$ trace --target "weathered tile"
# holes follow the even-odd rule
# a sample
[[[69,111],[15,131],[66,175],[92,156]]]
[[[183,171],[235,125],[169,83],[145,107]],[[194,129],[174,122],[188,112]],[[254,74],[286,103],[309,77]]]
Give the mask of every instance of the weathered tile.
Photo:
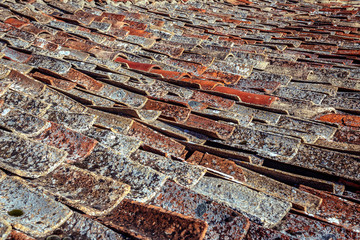
[[[39,134],[49,127],[50,123],[43,119],[16,109],[11,108],[4,104],[0,109],[1,112],[0,125],[4,127],[25,135],[29,137]]]
[[[71,64],[63,60],[61,60],[41,55],[32,55],[30,59],[25,63],[29,65],[36,67],[45,69],[60,75],[65,74],[69,72],[71,68]]]
[[[66,153],[60,150],[28,139],[2,130],[0,133],[1,157],[0,164],[2,168],[17,175],[25,177],[35,178],[46,175],[53,170],[63,162],[65,161]]]
[[[326,173],[332,175],[338,176],[357,181],[360,179],[359,171],[360,165],[359,158],[355,156],[334,151],[320,148],[309,145],[304,144],[300,146],[297,155],[290,161],[284,161],[290,164]]]
[[[63,205],[57,202],[29,187],[22,179],[15,177],[8,177],[0,182],[0,201],[1,205],[0,214],[2,218],[11,224],[14,228],[22,231],[36,237],[43,237],[63,223],[71,216],[72,211]],[[34,224],[35,221],[38,224]]]
[[[280,114],[255,108],[253,108],[246,106],[237,104],[228,110],[231,112],[232,112],[240,114],[249,115],[254,117],[254,119],[258,120],[263,121],[269,124],[274,124],[278,122],[281,116]]]
[[[53,195],[58,200],[90,215],[106,215],[121,202],[130,191],[130,186],[126,184],[116,181],[110,178],[99,176],[93,173],[67,164],[63,164],[47,175],[30,181],[30,184],[37,187],[45,190],[45,193]]]
[[[298,118],[286,116],[281,116],[281,117],[276,125],[280,127],[290,129],[292,130],[305,131],[309,133],[313,134],[326,139],[330,139],[335,133],[337,129],[336,127],[309,120],[306,120]]]
[[[140,150],[135,151],[130,157],[130,159],[141,164],[141,165],[148,166],[166,175],[171,179],[177,183],[181,185],[190,187],[198,182],[200,178],[202,178],[206,172],[206,169],[200,166],[189,164],[185,162],[176,161],[169,158],[158,155],[153,153]]]
[[[124,240],[128,238],[123,235],[112,230],[101,224],[97,221],[85,216],[78,213],[74,212],[71,217],[55,230],[51,233],[48,234],[48,237],[53,236],[56,240],[56,237],[62,238],[81,239],[93,239],[116,240]],[[47,240],[46,239],[40,239],[42,240]]]
[[[170,212],[162,208],[129,200],[124,200],[119,207],[112,211],[111,215],[99,218],[100,221],[107,225],[111,226],[111,227],[141,239],[153,238],[158,239],[187,239],[202,240],[206,232],[208,226],[206,222],[177,213]]]
[[[226,140],[212,140],[215,142],[227,145],[241,149],[254,151],[258,153],[260,156],[264,156],[272,158],[286,159],[290,159],[294,157],[298,151],[301,141],[300,139],[273,133],[265,132],[248,128],[237,126],[235,126],[235,130],[230,138]]]
[[[172,120],[176,122],[185,122],[188,118],[190,114],[190,109],[183,107],[162,102],[149,99],[146,103],[143,109],[148,110],[156,110],[161,111],[161,117]]]
[[[328,114],[320,116],[316,119],[318,120],[326,122],[336,123],[340,125],[341,126],[356,127],[360,127],[360,117],[353,115],[345,114],[341,114],[331,113],[333,114]]]
[[[119,133],[126,133],[131,127],[133,123],[133,120],[129,118],[124,117],[114,114],[108,113],[106,112],[93,109],[88,109],[87,113],[98,116],[94,124],[94,126],[98,126],[112,130]]]
[[[323,191],[318,190],[305,186],[300,186],[300,189],[315,195],[323,199],[322,203],[319,209],[311,212],[312,216],[322,221],[328,222],[328,223],[340,226],[360,234],[359,221],[359,217],[358,217],[360,206],[359,204],[341,198],[327,193]]]
[[[39,99],[50,104],[52,109],[59,111],[68,112],[66,111],[82,113],[86,111],[86,107],[69,97],[61,93],[60,92],[48,87],[46,87],[44,91],[38,96],[38,100]]]
[[[125,157],[130,156],[130,154],[134,152],[138,149],[139,149],[142,143],[141,141],[135,138],[106,129],[95,127],[93,127],[83,132],[81,132],[85,135],[98,141],[102,144],[114,150],[121,155]]]
[[[275,126],[259,123],[255,122],[251,124],[250,128],[257,130],[276,133],[284,135],[296,137],[300,138],[306,143],[314,144],[318,139],[320,137],[312,133],[307,132],[309,131],[303,130],[294,130],[286,128]]]
[[[40,94],[44,91],[45,87],[46,86],[42,83],[32,78],[31,78],[24,74],[20,72],[13,70],[12,70],[6,79],[8,79],[13,83],[11,87],[12,90],[14,90],[25,93],[32,96],[36,96]]]
[[[85,136],[77,132],[67,128],[61,125],[56,123],[50,122],[51,124],[50,126],[38,135],[32,137],[32,139],[39,141],[44,144],[58,148],[67,152],[67,160],[74,161],[82,159],[89,155],[98,142],[94,139]]]
[[[152,198],[165,182],[167,178],[165,175],[150,168],[134,162],[128,158],[125,157],[118,154],[114,151],[99,144],[98,144],[89,156],[83,160],[74,162],[75,166],[91,171],[106,177],[109,177],[127,184],[131,186],[131,191],[127,197],[127,198],[142,202],[147,201]]]
[[[324,99],[325,99],[327,95],[325,94],[313,91],[303,90],[296,88],[288,86],[289,87],[284,87],[280,88],[273,93],[273,95],[285,98],[294,99],[305,100],[310,101],[317,105],[321,104]]]
[[[292,237],[277,231],[276,230],[262,227],[255,223],[251,222],[250,221],[250,226],[248,231],[244,239],[247,240],[281,240],[279,239],[286,240],[292,240],[297,238],[292,238]]]
[[[160,192],[151,200],[150,204],[161,207],[169,211],[177,212],[185,215],[205,221],[209,225],[204,239],[242,239],[246,233],[249,225],[248,219],[241,214],[210,199],[189,189],[179,185],[170,181],[167,181]]]
[[[42,118],[44,118],[48,120],[62,125],[70,129],[80,132],[85,131],[92,127],[92,126],[95,122],[97,117],[94,115],[89,114],[85,113],[75,113],[67,112],[52,110],[47,110],[42,116]]]
[[[291,204],[288,202],[282,201],[251,189],[236,183],[234,183],[216,178],[204,177],[191,189],[196,192],[202,194],[217,202],[225,204],[249,217],[251,220],[263,225],[266,227],[272,227],[278,224],[291,208]]]
[[[143,142],[145,146],[170,156],[177,156],[177,157],[181,156],[185,149],[185,146],[181,144],[173,139],[168,137],[153,130],[139,123],[134,122],[127,135],[133,137],[137,138]]]
[[[297,239],[327,239],[331,238],[336,239],[357,239],[359,236],[359,234],[354,232],[349,231],[341,227],[339,227],[320,221],[309,218],[296,214],[289,213],[279,225],[276,229],[284,234]]]
[[[7,238],[10,234],[12,230],[12,229],[11,225],[4,220],[2,219],[0,219],[0,239],[3,240],[7,239]]]
[[[182,124],[178,123],[173,123],[174,125],[178,125],[181,127],[185,128],[202,133],[203,134],[218,139],[228,139],[232,134],[234,130],[234,126],[228,124],[223,122],[217,121],[197,115],[193,114],[190,114],[188,119]]]

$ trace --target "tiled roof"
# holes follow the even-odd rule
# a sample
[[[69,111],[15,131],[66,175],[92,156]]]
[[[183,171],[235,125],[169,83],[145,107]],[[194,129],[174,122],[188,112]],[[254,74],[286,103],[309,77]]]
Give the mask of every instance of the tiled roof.
[[[37,0],[0,0],[0,240],[34,239],[197,239],[221,240],[236,239],[360,239],[360,2],[348,0],[223,0],[219,1]]]

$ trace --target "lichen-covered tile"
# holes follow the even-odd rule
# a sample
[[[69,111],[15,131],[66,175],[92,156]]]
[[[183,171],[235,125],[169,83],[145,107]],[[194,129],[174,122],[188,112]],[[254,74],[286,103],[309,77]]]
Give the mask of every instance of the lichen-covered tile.
[[[283,233],[277,231],[273,229],[267,228],[262,227],[255,223],[251,222],[250,221],[250,226],[248,231],[244,239],[245,240],[292,240],[298,239],[296,237],[294,238]]]
[[[1,167],[12,173],[19,175],[19,176],[35,178],[45,175],[50,172],[58,166],[65,160],[66,154],[64,151],[36,142],[2,130],[0,133],[0,146],[1,150],[0,163]]]
[[[98,126],[104,128],[110,129],[114,131],[119,133],[126,134],[132,126],[134,121],[132,119],[114,114],[109,113],[102,111],[101,111],[94,109],[88,109],[86,113],[91,114],[97,116],[94,126]]]
[[[139,149],[143,142],[135,138],[106,129],[95,127],[93,127],[83,132],[81,132],[85,135],[98,141],[102,144],[114,150],[121,155],[125,157],[128,157],[132,153]]]
[[[191,188],[195,192],[202,194],[217,202],[222,203],[242,213],[253,221],[254,221],[267,227],[272,227],[278,224],[285,215],[287,214],[291,207],[291,203],[274,198],[246,187],[239,184],[220,179],[208,177],[203,177],[196,185]]]
[[[75,166],[91,171],[106,177],[109,177],[122,182],[131,186],[131,191],[127,198],[142,202],[144,202],[152,198],[165,182],[167,178],[165,175],[150,168],[134,162],[128,158],[121,156],[111,149],[98,144],[89,156],[81,161],[74,162]]]
[[[232,134],[234,130],[234,126],[231,125],[224,122],[217,121],[197,115],[191,113],[189,117],[183,124],[179,123],[173,123],[174,125],[178,125],[183,128],[187,128],[191,130],[196,131],[208,136],[218,139],[228,139]]]
[[[236,123],[241,126],[246,127],[252,122],[253,116],[251,115],[247,115],[240,113],[227,111],[211,109],[212,108],[209,108],[205,109],[197,111],[192,111],[200,115],[211,116],[218,118],[220,120],[228,121]]]
[[[90,215],[106,215],[121,202],[130,191],[130,186],[110,178],[99,176],[94,173],[69,165],[63,164],[47,175],[30,181],[30,184],[45,190],[45,193],[49,193],[55,196],[58,200]]]
[[[58,238],[63,239],[68,239],[66,238],[75,239],[79,239],[83,240],[88,239],[92,239],[115,240],[124,240],[129,238],[108,228],[97,221],[93,219],[75,212],[74,212],[72,216],[60,226],[55,230],[51,233],[48,234],[48,238],[42,238],[39,240],[45,240],[51,237],[58,239]]]
[[[52,109],[59,111],[60,111],[68,112],[66,111],[82,113],[86,111],[86,107],[81,104],[78,102],[54,89],[47,87],[46,87],[44,91],[38,96],[38,99],[50,104]]]
[[[232,112],[239,114],[250,115],[254,117],[254,119],[263,121],[269,124],[274,124],[278,122],[281,116],[280,114],[273,112],[259,109],[237,104],[236,104],[231,108],[230,107],[229,111]]]
[[[206,172],[205,168],[200,166],[194,165],[184,162],[176,161],[169,158],[165,157],[149,152],[148,152],[142,150],[138,150],[130,156],[130,159],[141,164],[141,165],[148,166],[166,175],[177,183],[181,185],[190,187],[198,182],[200,178],[202,178]]]
[[[119,231],[124,232],[134,237],[141,239],[157,239],[161,240],[170,239],[177,239],[202,240],[204,237],[208,226],[207,223],[201,220],[166,210],[160,207],[149,205],[129,200],[124,200],[119,206],[119,207],[113,210],[110,215],[98,218],[103,223]]]
[[[356,181],[360,181],[360,166],[359,157],[331,150],[321,148],[305,144],[302,144],[299,149],[295,157],[291,160],[286,162],[292,165],[298,166],[309,169],[333,175],[342,177]]]
[[[16,109],[11,108],[4,104],[0,109],[1,115],[0,121],[0,125],[4,127],[25,135],[29,137],[39,134],[49,127],[50,123],[43,119]]]
[[[249,226],[249,220],[244,216],[242,214],[220,204],[210,199],[187,188],[177,184],[171,181],[167,181],[161,190],[149,203],[153,205],[161,207],[169,211],[177,212],[181,214],[202,220],[208,223],[208,228],[204,239],[212,239],[216,240],[225,239],[242,239],[246,233]]]
[[[170,156],[177,156],[177,157],[181,156],[185,149],[185,146],[181,144],[173,139],[168,137],[141,124],[140,123],[134,122],[131,128],[127,134],[129,136],[134,137],[142,141],[145,146]]]
[[[319,136],[304,130],[294,130],[286,128],[269,125],[256,122],[253,122],[250,126],[250,128],[258,130],[267,132],[271,132],[289,136],[297,137],[302,139],[305,143],[314,144],[319,138]]]
[[[218,156],[207,153],[204,154],[200,152],[196,151],[195,151],[192,156],[188,159],[188,162],[206,167],[207,168],[213,169],[222,173],[228,174],[234,178],[234,180],[242,182],[246,182],[246,178],[243,171],[241,167],[236,165],[235,162],[224,158],[218,157]]]
[[[85,113],[75,113],[67,112],[52,110],[47,110],[42,116],[42,118],[44,118],[48,120],[56,123],[61,124],[66,127],[75,131],[82,132],[90,129],[95,122],[97,117],[97,116]]]
[[[304,100],[313,102],[315,104],[320,105],[325,98],[326,98],[327,94],[316,92],[315,91],[303,90],[297,88],[289,87],[282,87],[280,88],[271,94],[273,95],[285,98],[294,99]]]
[[[12,228],[10,224],[1,218],[0,219],[0,240],[6,240],[8,236],[9,236],[12,230]]]
[[[344,228],[336,226],[320,221],[297,214],[289,213],[283,220],[276,228],[280,232],[294,238],[299,239],[309,239],[313,240],[318,239],[358,239],[360,236],[360,234],[358,233],[347,230]]]
[[[65,206],[38,192],[26,184],[25,181],[17,177],[8,177],[0,182],[0,217],[11,224],[14,228],[36,237],[44,237],[51,231],[55,229],[66,221],[71,216],[72,211]]]
[[[241,149],[246,150],[256,151],[259,155],[278,159],[290,159],[294,157],[298,151],[301,141],[301,139],[282,135],[273,133],[265,132],[248,128],[237,126],[235,126],[235,130],[230,138],[226,140],[212,140],[215,142],[227,145]]]
[[[79,71],[74,69],[75,68],[70,68],[69,71],[65,72],[67,73],[62,75],[62,76],[68,79],[73,82],[77,83],[78,85],[83,87],[88,90],[98,92],[96,91],[100,91],[103,88],[103,84],[100,82],[83,73]]]
[[[267,194],[274,197],[290,202],[295,206],[304,209],[309,210],[313,210],[319,207],[321,202],[320,198],[313,195],[300,190],[268,177],[252,171],[245,168],[241,166],[236,165],[233,161],[229,160],[210,154],[206,153],[201,160],[196,163],[204,166],[209,167],[234,177],[238,181],[242,184],[251,188]]]
[[[56,123],[50,122],[51,124],[50,126],[38,135],[32,137],[32,139],[36,140],[44,144],[58,148],[67,152],[67,160],[71,161],[75,161],[83,159],[89,155],[98,142],[94,139],[87,137],[82,134],[67,128],[61,125]]]
[[[342,128],[344,129],[339,129],[335,134],[333,139],[335,142],[346,143],[360,146],[360,131],[355,128],[356,129],[351,129],[347,127]]]
[[[20,72],[13,70],[11,70],[10,74],[4,79],[8,79],[13,83],[11,87],[12,90],[14,90],[25,93],[31,96],[37,96],[43,92],[46,86],[42,83]]]
[[[322,203],[320,206],[320,208],[312,212],[310,216],[314,217],[322,221],[328,222],[328,223],[340,226],[360,234],[360,227],[359,223],[360,219],[358,215],[359,215],[360,206],[359,204],[330,194],[323,191],[318,190],[305,186],[301,185],[300,188],[302,190],[315,195],[323,199]]]
[[[65,74],[69,72],[71,68],[71,64],[63,60],[58,59],[45,56],[41,55],[37,55],[33,54],[30,59],[25,63],[28,64],[28,65],[48,70],[49,71],[60,75]]]
[[[24,111],[33,115],[40,115],[50,107],[51,106],[47,103],[34,98],[22,92],[14,91],[10,89],[3,94],[0,99],[3,99],[5,103],[9,106],[16,108],[22,109]]]
[[[146,103],[143,109],[148,110],[156,110],[161,111],[161,117],[172,120],[178,122],[184,122],[189,117],[191,110],[187,108],[163,102],[157,101],[150,99],[146,102]]]

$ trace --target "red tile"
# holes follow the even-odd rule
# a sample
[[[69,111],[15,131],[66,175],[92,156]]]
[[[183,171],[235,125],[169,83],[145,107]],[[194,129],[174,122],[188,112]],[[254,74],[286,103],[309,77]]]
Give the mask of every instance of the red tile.
[[[20,28],[30,23],[27,21],[23,21],[19,20],[16,18],[9,18],[5,20],[4,23],[9,24],[14,27],[16,28]]]
[[[199,85],[200,89],[205,90],[211,90],[217,86],[223,86],[223,84],[219,82],[196,78],[185,78],[185,77],[181,79],[181,81],[188,82]]]
[[[276,97],[264,95],[257,94],[245,92],[227,87],[222,86],[218,86],[213,89],[213,91],[215,91],[225,93],[238,96],[241,100],[242,102],[255,104],[269,106],[277,99]]]
[[[143,71],[148,72],[152,70],[154,68],[159,68],[159,66],[152,64],[141,63],[129,61],[129,60],[119,57],[114,60],[116,62],[124,63],[128,65],[127,66],[131,69]]]
[[[359,128],[360,126],[360,117],[358,116],[346,114],[339,114],[331,113],[333,114],[329,114],[318,117],[317,120],[334,123],[340,124],[338,125],[342,126],[354,127]]]
[[[163,76],[165,78],[169,79],[173,79],[178,80],[186,76],[188,76],[190,75],[184,72],[181,72],[169,71],[158,69],[151,69],[150,72],[153,73],[159,74]]]
[[[236,84],[241,78],[241,76],[223,72],[222,71],[212,70],[208,69],[210,70],[206,70],[201,76],[209,79],[214,79],[218,81],[222,82],[226,84]]]

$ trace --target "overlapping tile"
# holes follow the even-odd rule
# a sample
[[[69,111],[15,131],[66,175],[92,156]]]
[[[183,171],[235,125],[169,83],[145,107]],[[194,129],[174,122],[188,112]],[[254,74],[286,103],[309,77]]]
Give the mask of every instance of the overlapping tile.
[[[239,194],[239,182],[258,191],[252,203],[265,202],[263,193],[289,201],[303,214],[315,212],[320,198],[297,189],[302,184],[346,198],[349,202],[357,202],[358,178],[359,131],[358,127],[360,73],[358,51],[359,5],[353,1],[321,2],[267,1],[174,1],[170,2],[128,1],[20,1],[8,0],[1,3],[0,16],[0,82],[1,127],[12,132],[4,131],[22,142],[45,147],[37,154],[43,154],[37,161],[44,161],[41,166],[9,160],[1,167],[8,174],[20,175],[35,182],[57,174],[67,152],[67,162],[79,167],[77,176],[86,176],[102,189],[109,189],[99,180],[107,178],[111,182],[123,181],[134,187],[128,198],[144,202],[156,196],[160,207],[193,217],[205,208],[194,198],[210,202],[208,198],[174,183],[164,183],[168,177],[185,186],[196,187],[210,178],[204,176],[206,166],[209,175],[217,177],[224,189],[214,187],[211,202],[211,217],[201,219],[211,221],[205,237],[209,239],[244,238],[248,225],[242,216],[227,208],[220,210],[216,202],[223,202],[221,191],[228,188]],[[296,214],[296,232],[285,223],[278,231],[251,224],[248,239],[281,238],[357,238],[351,234],[336,223],[321,224]],[[117,235],[95,220],[74,213],[67,225],[50,234],[58,237],[123,239],[123,235]],[[90,191],[81,191],[80,203],[76,205],[74,199],[66,198],[66,190],[72,194],[81,190],[70,187],[80,183],[60,185],[54,182],[50,190],[41,193],[48,196],[54,191],[62,202],[79,210],[93,213],[95,201],[100,202],[104,211],[96,210],[98,214],[111,211],[104,195],[93,196]],[[163,194],[179,202],[183,193],[188,195],[183,205],[189,204],[189,211],[179,205],[170,207]],[[137,224],[119,229],[128,233],[134,226],[140,237],[146,238],[151,228],[143,232]],[[271,199],[264,208],[269,209],[280,204],[285,212],[285,205]],[[273,220],[267,219],[269,227],[279,222],[284,214]],[[29,154],[27,147],[22,143],[22,153]],[[13,238],[21,238],[22,233],[16,230]],[[312,224],[318,229],[309,228],[300,221]],[[34,238],[32,233],[25,231],[24,237]],[[252,214],[260,216],[261,207]],[[329,216],[339,216],[334,212],[328,211]],[[250,205],[240,211],[252,210]],[[59,171],[70,178],[69,172]]]

